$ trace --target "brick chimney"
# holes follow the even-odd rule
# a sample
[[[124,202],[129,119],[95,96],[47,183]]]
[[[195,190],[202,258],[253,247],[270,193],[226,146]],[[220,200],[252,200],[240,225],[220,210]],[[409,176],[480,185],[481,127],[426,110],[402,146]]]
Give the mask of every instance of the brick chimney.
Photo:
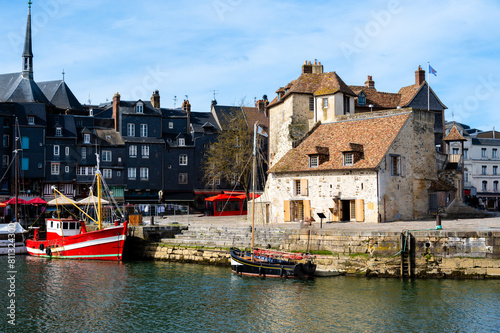
[[[302,65],[302,71],[303,75],[305,73],[312,73],[312,66],[310,61],[309,60],[309,64],[307,60],[306,60],[304,65]]]
[[[157,90],[155,90],[152,95],[151,98],[151,103],[153,107],[154,108],[159,109],[160,107],[160,98],[159,91]]]
[[[373,80],[372,81],[372,76],[368,75],[367,77],[367,81],[365,83],[365,87],[375,89],[375,84]]]
[[[120,113],[119,115],[120,109],[120,94],[117,92],[113,97],[113,107],[112,116],[115,121],[115,129],[117,132],[121,132],[120,129]]]
[[[260,100],[256,101],[256,105],[255,106],[259,112],[267,113],[266,112],[267,107],[269,103],[269,102],[267,98],[267,95],[263,95],[263,98]]]
[[[420,65],[418,68],[419,69],[415,71],[415,85],[419,86],[422,85],[425,80],[425,70],[422,69]]]
[[[186,112],[187,118],[187,131],[189,134],[190,130],[190,118],[191,106],[189,102],[189,100],[184,100],[183,104],[182,105],[182,109]]]

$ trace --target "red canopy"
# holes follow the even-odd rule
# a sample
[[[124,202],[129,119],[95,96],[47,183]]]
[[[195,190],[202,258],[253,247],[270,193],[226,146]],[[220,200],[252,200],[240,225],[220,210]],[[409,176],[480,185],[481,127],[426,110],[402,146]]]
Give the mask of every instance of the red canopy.
[[[14,198],[16,197],[12,198],[6,201],[4,201],[5,204],[14,205],[16,202],[16,198]],[[21,198],[18,198],[18,199],[17,203],[20,204],[26,204],[29,203],[25,200]]]
[[[46,204],[48,203],[44,200],[38,197],[33,199],[32,199],[28,201],[27,200],[27,204],[38,205]]]

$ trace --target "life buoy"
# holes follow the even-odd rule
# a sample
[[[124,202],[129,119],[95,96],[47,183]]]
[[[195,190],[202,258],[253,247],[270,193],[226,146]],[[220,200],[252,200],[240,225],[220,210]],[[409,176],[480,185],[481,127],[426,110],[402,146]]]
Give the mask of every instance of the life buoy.
[[[42,252],[44,249],[44,245],[42,242],[39,246],[39,248]]]

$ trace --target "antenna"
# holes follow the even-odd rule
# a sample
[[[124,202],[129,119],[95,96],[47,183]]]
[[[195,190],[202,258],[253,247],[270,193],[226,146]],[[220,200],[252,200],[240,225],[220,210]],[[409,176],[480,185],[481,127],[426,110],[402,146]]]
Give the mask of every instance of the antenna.
[[[185,99],[188,100],[188,95],[185,95]]]
[[[62,75],[62,80],[64,83],[65,79],[65,72],[63,68]]]
[[[216,98],[216,94],[220,91],[218,90],[211,90],[209,91],[213,92],[213,100],[217,99]]]
[[[90,94],[89,92],[88,103],[90,106],[91,102]]]
[[[174,110],[176,108],[177,96],[174,96],[174,100],[173,98],[174,104]]]

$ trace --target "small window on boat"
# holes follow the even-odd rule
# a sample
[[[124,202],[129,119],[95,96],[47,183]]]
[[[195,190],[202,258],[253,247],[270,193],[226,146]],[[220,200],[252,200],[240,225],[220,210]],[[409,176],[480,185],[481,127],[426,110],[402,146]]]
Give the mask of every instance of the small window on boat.
[[[51,221],[50,228],[53,228],[53,221]]]
[[[60,228],[60,227],[59,223],[56,223],[56,228]]]
[[[68,222],[63,222],[63,229],[67,229],[65,230],[69,229],[68,224]]]

